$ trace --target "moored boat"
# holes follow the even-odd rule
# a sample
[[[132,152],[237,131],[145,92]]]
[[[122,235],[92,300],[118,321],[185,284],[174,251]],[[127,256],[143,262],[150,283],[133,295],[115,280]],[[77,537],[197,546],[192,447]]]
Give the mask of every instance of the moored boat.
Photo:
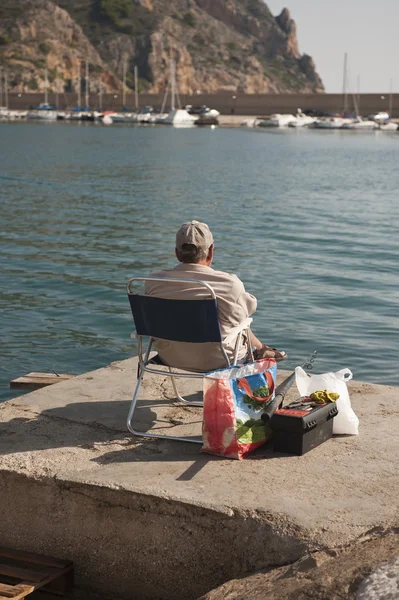
[[[40,120],[55,121],[57,118],[57,108],[47,103],[42,103],[27,113],[27,119],[32,120]]]
[[[391,121],[387,121],[387,122],[380,123],[376,123],[376,128],[377,130],[386,131],[397,131],[399,127],[397,123]]]
[[[189,127],[194,125],[198,118],[198,115],[191,115],[186,109],[180,108],[176,108],[176,96],[179,101],[177,90],[175,66],[174,59],[171,62],[171,74],[170,78],[171,94],[171,109],[168,114],[164,115],[164,111],[168,93],[169,83],[165,94],[164,101],[161,110],[161,114],[157,117],[155,117],[155,122],[160,124],[171,125],[178,127]]]
[[[304,114],[300,108],[297,111],[297,112],[295,120],[291,121],[288,123],[288,127],[297,128],[303,127],[307,127],[313,124],[316,119],[317,118]]]
[[[345,123],[342,125],[342,129],[359,130],[372,130],[377,128],[375,127],[377,127],[375,122],[370,120],[364,119],[362,117],[358,116],[358,117],[352,120],[351,122]]]
[[[201,116],[195,121],[195,125],[200,126],[215,126],[219,124],[218,118],[213,116],[209,116],[205,114]]]
[[[190,126],[194,125],[198,118],[198,116],[191,115],[184,109],[173,108],[167,115],[164,119],[157,120],[158,123],[167,124],[175,126]]]
[[[281,114],[277,113],[270,116],[264,119],[258,121],[257,125],[261,127],[287,127],[291,123],[296,122],[296,117],[291,114]]]
[[[353,120],[346,117],[322,117],[324,118],[317,119],[308,127],[319,129],[342,129],[344,125],[352,121]]]

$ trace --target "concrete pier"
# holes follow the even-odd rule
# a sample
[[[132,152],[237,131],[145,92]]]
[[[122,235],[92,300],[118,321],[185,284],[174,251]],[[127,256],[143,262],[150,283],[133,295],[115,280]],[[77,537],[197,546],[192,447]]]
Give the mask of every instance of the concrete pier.
[[[268,566],[288,564],[313,551],[342,546],[374,528],[399,526],[397,503],[399,491],[397,432],[399,428],[398,388],[355,382],[348,384],[354,408],[360,419],[360,436],[334,438],[301,458],[277,454],[263,448],[241,463],[201,454],[196,444],[135,439],[126,432],[125,422],[135,381],[137,359],[130,359],[15,399],[0,406],[0,489],[1,499],[0,544],[75,560],[77,584],[118,599],[195,599],[221,583]],[[201,426],[201,409],[176,406],[169,379],[147,377],[144,381],[138,410],[140,425],[185,435],[199,434]],[[198,381],[183,384],[185,394],[195,394]]]

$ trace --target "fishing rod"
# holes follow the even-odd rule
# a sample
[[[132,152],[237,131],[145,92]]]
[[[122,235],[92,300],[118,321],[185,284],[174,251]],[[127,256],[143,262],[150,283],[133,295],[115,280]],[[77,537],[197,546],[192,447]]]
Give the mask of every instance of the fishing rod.
[[[270,420],[276,410],[278,410],[283,404],[285,397],[295,380],[295,371],[288,376],[285,380],[278,385],[275,391],[275,397],[273,401],[269,404],[262,415],[262,419],[266,422]],[[303,369],[312,370],[315,360],[317,356],[317,350],[315,350],[303,363],[301,366]]]

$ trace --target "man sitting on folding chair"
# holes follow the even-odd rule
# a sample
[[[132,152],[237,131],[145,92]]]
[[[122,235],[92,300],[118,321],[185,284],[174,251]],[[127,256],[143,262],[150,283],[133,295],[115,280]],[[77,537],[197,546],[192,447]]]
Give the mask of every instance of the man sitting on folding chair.
[[[145,281],[145,295],[168,299],[198,300],[207,296],[207,290],[201,285],[196,282],[200,280],[210,285],[216,294],[218,313],[222,337],[228,340],[231,333],[240,326],[256,311],[257,301],[254,296],[245,291],[244,285],[237,276],[211,269],[214,253],[214,242],[212,233],[206,224],[194,220],[182,225],[176,235],[176,254],[179,264],[172,269],[153,273],[149,276],[159,279],[155,281]],[[171,341],[156,339],[156,347],[158,354],[157,360],[160,364],[174,366],[191,371],[210,371],[226,366],[226,359],[218,345],[213,343],[192,343]],[[273,358],[277,361],[287,359],[286,353],[265,345],[249,329],[242,337],[238,353],[238,361],[244,361],[252,358],[250,351],[252,348],[254,359]],[[234,364],[234,358],[236,335],[231,335],[231,341],[223,344],[230,362]],[[164,278],[192,280],[192,284],[186,281],[177,283],[158,281]]]

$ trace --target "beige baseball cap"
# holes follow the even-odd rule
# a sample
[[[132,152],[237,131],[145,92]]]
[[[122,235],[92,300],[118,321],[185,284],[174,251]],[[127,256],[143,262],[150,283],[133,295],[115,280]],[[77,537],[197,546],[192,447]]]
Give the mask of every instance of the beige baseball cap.
[[[176,246],[177,250],[181,251],[184,244],[194,245],[198,249],[208,250],[210,246],[214,243],[213,236],[207,224],[194,220],[190,221],[192,222],[185,223],[181,226],[176,235]]]

